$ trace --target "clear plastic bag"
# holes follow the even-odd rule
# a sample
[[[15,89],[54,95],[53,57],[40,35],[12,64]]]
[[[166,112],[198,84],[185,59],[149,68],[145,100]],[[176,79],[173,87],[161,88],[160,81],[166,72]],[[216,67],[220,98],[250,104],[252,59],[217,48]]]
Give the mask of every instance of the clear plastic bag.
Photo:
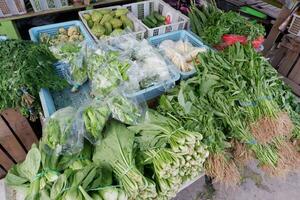
[[[73,154],[77,153],[81,151],[83,147],[83,137],[82,133],[84,128],[83,123],[76,123],[75,117],[76,115],[76,109],[72,107],[67,107],[57,111],[51,115],[49,119],[47,119],[43,127],[43,136],[42,140],[45,145],[50,149],[49,152],[55,151],[59,154]]]
[[[159,46],[159,49],[163,50],[164,54],[175,64],[180,71],[185,72],[191,71],[194,67],[193,66],[193,60],[197,57],[198,53],[205,52],[208,50],[204,47],[195,47],[186,39],[184,40],[174,41],[170,40],[166,40],[162,42]]]
[[[81,129],[83,132],[84,137],[88,140],[93,144],[95,144],[99,142],[99,141],[102,137],[102,131],[111,114],[111,112],[109,108],[106,103],[99,101],[96,100],[89,103],[88,103],[80,108],[79,109],[76,116],[76,123],[81,124],[83,123],[84,129]]]
[[[86,43],[82,42],[83,43],[66,43],[55,46],[50,47],[51,50],[58,59],[62,62],[66,63],[65,68],[66,66],[65,74],[63,74],[64,78],[73,86],[72,91],[74,92],[78,91],[79,87],[85,83],[88,80],[87,71],[86,59],[87,49],[88,48]]]
[[[145,102],[140,102],[138,103],[135,99],[129,98],[128,98],[123,94],[119,91],[114,91],[106,100],[107,103],[112,113],[112,117],[115,119],[120,121],[128,125],[135,125],[143,121],[145,117],[147,106]]]
[[[120,85],[122,81],[122,77],[119,71],[116,67],[110,67],[110,65],[106,65],[102,67],[101,68],[100,70],[93,75],[93,79],[91,81],[91,95],[97,98],[103,98],[107,96]]]
[[[114,39],[112,43],[111,41],[112,48],[121,52],[122,52],[121,56],[123,60],[130,59],[134,64],[128,69],[127,74],[131,83],[125,83],[128,85],[135,86],[133,87],[136,91],[138,90],[142,90],[158,84],[164,84],[165,81],[170,80],[172,75],[170,72],[168,64],[165,59],[161,56],[159,52],[149,44],[147,40],[140,41],[133,37],[127,37],[122,37],[118,39]],[[139,89],[136,87],[138,82]]]

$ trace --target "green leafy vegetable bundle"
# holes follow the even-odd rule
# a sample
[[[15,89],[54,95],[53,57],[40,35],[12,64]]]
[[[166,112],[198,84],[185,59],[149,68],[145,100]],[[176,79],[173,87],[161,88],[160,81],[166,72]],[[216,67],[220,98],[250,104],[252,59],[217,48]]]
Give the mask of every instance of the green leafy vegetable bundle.
[[[130,129],[136,131],[138,135],[137,139],[141,154],[139,159],[140,159],[143,165],[153,165],[153,170],[155,174],[155,179],[158,184],[159,190],[159,196],[165,199],[169,199],[174,197],[183,183],[197,177],[203,170],[203,163],[208,156],[208,152],[205,145],[201,143],[202,137],[201,133],[189,131],[184,129],[180,121],[174,117],[165,117],[154,111],[149,111],[147,114],[147,119],[142,123],[135,126],[131,126]]]
[[[138,170],[135,164],[133,147],[134,143],[134,133],[126,128],[126,126],[119,123],[115,121],[111,121],[108,125],[104,133],[105,137],[100,144],[97,144],[95,152],[93,157],[93,161],[97,164],[111,167],[119,182],[119,183],[131,200],[132,199],[155,199],[157,196],[155,185],[153,181],[144,177],[142,173]]]
[[[0,100],[0,111],[9,108],[13,108],[20,109],[21,113],[26,116],[31,115],[32,119],[36,118],[35,114],[32,110],[33,106],[38,112],[40,108],[39,102],[36,100],[39,96],[38,94],[41,88],[48,88],[51,90],[60,90],[67,86],[66,82],[57,76],[53,64],[57,61],[55,58],[46,46],[27,41],[13,40],[8,40],[4,41],[0,41],[0,63],[1,67],[0,71],[1,77],[1,84],[0,91],[1,95]]]
[[[6,184],[19,189],[22,188],[26,191],[26,200],[43,199],[43,200],[48,199],[81,200],[90,200],[94,199],[113,200],[127,200],[127,197],[123,190],[112,185],[112,171],[108,168],[96,166],[92,161],[93,148],[89,143],[85,143],[84,148],[81,152],[73,155],[59,155],[54,152],[50,154],[43,142],[41,142],[38,147],[34,144],[28,153],[24,162],[16,165],[9,171],[5,179]]]
[[[220,11],[215,5],[210,5],[205,7],[201,10],[196,7],[197,6],[192,5],[189,15],[191,22],[192,31],[200,37],[206,42],[211,45],[216,45],[220,43],[224,34],[229,34],[242,35],[247,37],[251,41],[256,39],[261,36],[264,36],[265,32],[264,27],[259,24],[254,24],[239,14],[235,12],[231,11],[227,12]]]
[[[291,136],[293,126],[286,109],[282,110],[283,106],[278,105],[278,101],[281,97],[277,95],[282,83],[277,76],[276,72],[261,55],[255,52],[250,45],[244,46],[237,44],[230,47],[223,52],[210,52],[197,55],[200,64],[196,65],[197,72],[197,76],[181,83],[180,88],[175,88],[173,92],[166,96],[163,96],[160,101],[160,112],[166,115],[173,115],[182,120],[185,128],[195,131],[196,130],[202,133],[204,137],[203,141],[207,144],[210,154],[206,166],[206,173],[216,178],[216,180],[230,183],[239,182],[239,175],[233,159],[230,159],[236,155],[230,155],[231,150],[236,148],[235,144],[231,147],[230,143],[232,139],[237,140],[241,151],[244,151],[246,155],[253,154],[260,161],[260,165],[271,169],[272,173],[288,170],[286,166],[288,166],[281,163],[292,163],[297,161],[293,148],[288,145],[288,140]],[[286,154],[294,155],[288,158],[285,157]],[[284,145],[290,148],[284,149]]]

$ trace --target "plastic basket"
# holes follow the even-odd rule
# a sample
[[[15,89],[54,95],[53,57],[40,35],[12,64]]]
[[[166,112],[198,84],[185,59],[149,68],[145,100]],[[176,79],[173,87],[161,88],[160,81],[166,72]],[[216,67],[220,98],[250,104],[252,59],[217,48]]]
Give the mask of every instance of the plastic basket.
[[[31,28],[29,31],[29,33],[31,40],[35,42],[39,42],[39,37],[41,33],[46,33],[50,35],[51,36],[55,34],[57,34],[58,30],[63,27],[64,28],[66,29],[72,26],[80,27],[79,28],[81,33],[84,37],[86,42],[91,43],[93,43],[94,42],[92,38],[88,32],[85,28],[81,21],[77,20],[73,20],[75,21],[70,21],[66,22],[58,23],[47,25]]]
[[[90,98],[90,85],[88,82],[81,86],[78,92],[74,93],[71,92],[71,88],[67,88],[62,91],[58,92],[50,92],[48,89],[44,88],[40,90],[39,95],[42,106],[43,111],[46,118],[50,116],[57,110],[68,106],[79,107],[83,103]],[[140,91],[130,94],[125,94],[126,97],[130,98],[134,98],[137,102],[141,102],[149,100],[154,98],[162,94],[169,88],[173,87],[178,79],[179,81],[180,75],[174,70],[174,67],[169,67],[172,79],[169,80],[161,84],[158,84]],[[54,66],[58,75],[63,78],[67,78],[65,74],[67,74],[66,70],[65,63],[58,63],[54,65]]]
[[[67,6],[69,6],[68,1],[69,0],[30,0],[30,1],[35,12],[39,12],[41,11],[53,9],[58,9]]]
[[[297,36],[300,36],[300,16],[296,14],[293,14],[293,18],[289,28],[288,31],[290,33]]]
[[[5,17],[14,15],[18,15],[25,14],[26,12],[26,10],[25,5],[23,0],[0,0],[0,17]]]
[[[122,7],[124,7],[128,9],[140,20],[144,19],[146,16],[150,15],[152,11],[158,11],[161,15],[166,16],[170,16],[172,23],[168,25],[164,25],[159,27],[154,28],[150,28],[144,24],[143,25],[146,29],[147,31],[145,35],[145,38],[163,34],[169,32],[180,30],[182,30],[189,27],[189,18],[173,8],[171,6],[164,2],[159,0],[151,0],[149,1],[144,1],[137,3],[127,4]]]
[[[133,21],[134,25],[134,29],[135,31],[131,33],[126,33],[122,35],[122,37],[127,35],[132,37],[136,37],[138,39],[143,39],[145,34],[146,30],[143,25],[132,13],[128,13],[127,16],[129,19]],[[112,37],[108,37],[107,39],[98,39],[91,31],[86,21],[83,17],[83,14],[89,14],[94,11],[96,10],[107,9],[115,10],[119,8],[123,8],[120,6],[110,6],[112,7],[107,7],[103,8],[90,10],[84,11],[80,11],[79,14],[81,20],[85,26],[96,42],[98,42],[108,40],[111,38],[115,38],[119,36]]]
[[[191,32],[186,31],[184,30],[180,30],[182,31],[177,31],[168,33],[161,35],[152,37],[148,39],[149,43],[153,46],[158,47],[159,44],[165,40],[174,40],[172,41],[186,40],[196,47],[207,47],[205,48],[209,49],[209,47],[203,44],[203,43],[198,36],[197,36]],[[184,72],[180,71],[176,66],[176,69],[181,76],[181,79],[186,79],[192,76],[196,73],[196,70],[194,68],[192,71],[188,72]]]

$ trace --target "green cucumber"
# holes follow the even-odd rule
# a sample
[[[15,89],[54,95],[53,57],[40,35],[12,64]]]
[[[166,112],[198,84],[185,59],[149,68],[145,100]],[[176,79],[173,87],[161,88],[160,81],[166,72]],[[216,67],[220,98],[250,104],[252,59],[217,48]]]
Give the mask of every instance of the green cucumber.
[[[156,26],[158,22],[157,21],[155,17],[152,15],[150,15],[145,18],[149,19],[154,25],[155,23],[155,27]]]
[[[166,18],[164,17],[166,16],[163,16],[157,12],[153,12],[153,14],[152,14],[158,21],[163,22],[164,22]]]
[[[156,25],[152,23],[153,22],[148,19],[149,18],[144,18],[142,21],[147,27],[152,28],[156,27]]]

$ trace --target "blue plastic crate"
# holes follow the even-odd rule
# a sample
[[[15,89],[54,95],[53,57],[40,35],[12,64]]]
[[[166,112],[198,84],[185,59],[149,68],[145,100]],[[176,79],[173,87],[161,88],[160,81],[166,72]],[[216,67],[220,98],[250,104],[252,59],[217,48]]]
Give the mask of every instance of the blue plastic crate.
[[[90,93],[90,85],[88,82],[81,86],[78,92],[74,93],[71,92],[71,88],[67,88],[62,91],[58,92],[51,92],[47,89],[44,88],[40,90],[39,95],[45,117],[47,118],[57,110],[68,106],[72,106],[78,108],[83,103],[90,98],[89,91]],[[134,98],[137,102],[141,102],[145,101],[150,100],[162,94],[169,88],[173,87],[176,81],[180,79],[180,74],[175,71],[173,67],[169,67],[172,79],[168,80],[161,84],[158,84],[131,94],[125,94],[126,97],[130,98]],[[54,66],[58,75],[65,79],[66,71],[65,63],[58,63],[54,65]]]
[[[156,47],[162,42],[165,40],[174,40],[172,41],[186,40],[190,42],[193,46],[198,47],[205,47],[209,49],[209,47],[204,44],[203,43],[198,36],[191,32],[183,30],[179,30],[181,31],[170,32],[162,35],[152,37],[148,39],[149,43],[154,46]],[[196,70],[194,68],[192,71],[188,72],[184,72],[180,71],[176,66],[176,70],[180,73],[181,77],[181,79],[186,79],[192,76],[196,73]]]
[[[155,98],[161,95],[167,91],[169,89],[175,86],[177,80],[178,81],[180,78],[180,74],[176,71],[174,70],[175,66],[171,65],[169,65],[169,70],[171,77],[172,78],[168,80],[163,82],[163,83],[155,85],[145,89],[129,94],[124,95],[126,96],[126,97],[135,99],[137,102],[141,102],[150,100]]]
[[[82,22],[78,20],[74,20],[72,21],[64,22],[41,26],[35,27],[30,29],[29,32],[30,37],[32,41],[37,42],[39,42],[39,37],[41,33],[46,33],[50,35],[51,36],[57,34],[59,28],[63,28],[67,29],[72,26],[76,26],[79,27],[81,33],[84,37],[86,42],[90,43],[94,43],[94,41],[88,32],[85,28]]]

